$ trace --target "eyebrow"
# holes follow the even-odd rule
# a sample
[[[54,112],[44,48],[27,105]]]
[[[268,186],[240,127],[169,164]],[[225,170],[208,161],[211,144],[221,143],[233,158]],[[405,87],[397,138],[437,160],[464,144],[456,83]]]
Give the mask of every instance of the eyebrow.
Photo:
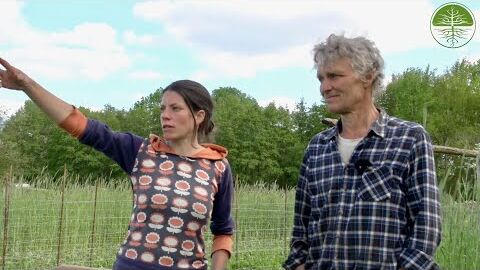
[[[172,103],[172,104],[167,105],[169,106],[174,106],[179,104],[176,103]],[[165,104],[161,103],[160,106],[168,106]]]
[[[344,72],[340,70],[334,70],[329,72],[328,72],[324,75],[326,75],[326,77],[333,75],[340,75],[340,76],[344,74]],[[323,77],[321,74],[320,76],[318,72],[317,74],[317,78],[320,80],[324,78]]]

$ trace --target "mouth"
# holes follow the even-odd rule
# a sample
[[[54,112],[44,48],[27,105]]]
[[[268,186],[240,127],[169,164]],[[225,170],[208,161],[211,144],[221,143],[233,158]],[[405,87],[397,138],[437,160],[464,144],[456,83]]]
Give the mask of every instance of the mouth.
[[[171,129],[175,128],[171,125],[162,125],[162,129],[166,130],[167,129]]]
[[[339,97],[339,95],[333,95],[325,97],[326,102],[327,101],[331,101]]]

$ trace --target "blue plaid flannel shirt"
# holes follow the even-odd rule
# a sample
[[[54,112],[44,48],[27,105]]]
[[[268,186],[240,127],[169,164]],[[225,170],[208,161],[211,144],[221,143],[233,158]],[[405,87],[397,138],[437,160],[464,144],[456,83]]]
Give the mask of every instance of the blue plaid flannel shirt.
[[[441,234],[441,221],[439,195],[437,187],[432,144],[429,136],[422,126],[392,117],[381,111],[379,117],[373,124],[367,136],[357,145],[348,164],[343,165],[337,146],[336,137],[341,128],[341,121],[334,127],[318,134],[311,140],[305,152],[296,191],[294,222],[291,245],[291,253],[283,265],[284,269],[294,269],[301,264],[305,264],[305,269],[331,270],[350,269],[365,270],[369,269],[396,270],[402,268],[409,270],[440,269],[433,259],[433,255],[440,242]],[[370,165],[362,170],[357,166],[367,160]]]

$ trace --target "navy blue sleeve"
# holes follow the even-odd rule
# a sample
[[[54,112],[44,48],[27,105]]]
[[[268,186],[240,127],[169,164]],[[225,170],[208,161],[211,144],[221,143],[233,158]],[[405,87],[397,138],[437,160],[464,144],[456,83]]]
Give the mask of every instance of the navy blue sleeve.
[[[141,145],[144,139],[131,133],[114,132],[105,124],[96,120],[88,119],[88,123],[84,133],[79,140],[83,144],[91,146],[95,149],[103,153],[108,157],[115,161],[126,172],[130,174],[134,166],[136,156]]]
[[[224,162],[226,167],[219,185],[219,189],[214,198],[214,203],[212,213],[212,217],[210,227],[212,234],[217,235],[229,235],[233,234],[234,230],[234,222],[231,213],[233,194],[234,192],[233,179],[230,166],[228,162]]]

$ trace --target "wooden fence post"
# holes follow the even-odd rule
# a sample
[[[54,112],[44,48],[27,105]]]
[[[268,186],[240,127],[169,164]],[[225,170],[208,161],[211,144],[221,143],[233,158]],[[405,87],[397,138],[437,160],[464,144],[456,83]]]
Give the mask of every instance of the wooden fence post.
[[[239,222],[238,221],[239,215],[238,217],[238,213],[239,205],[238,207],[239,195],[239,182],[238,184],[239,179],[238,174],[235,178],[234,187],[234,206],[235,210],[234,214],[235,230],[237,232],[239,232],[238,227]],[[235,257],[235,262],[238,266],[239,247],[238,240],[239,236],[237,233],[234,238],[235,238],[235,247],[234,251]]]
[[[288,209],[287,205],[288,201],[288,190],[286,186],[284,188],[284,197],[285,195],[284,204],[284,231],[283,235],[284,241],[284,252],[283,256],[286,257],[287,255],[287,231],[288,225],[287,223]]]
[[[477,177],[476,181],[477,183],[475,184],[480,184],[480,150],[479,152],[476,159],[476,167]]]
[[[4,221],[4,226],[3,231],[4,229],[3,242],[2,263],[2,270],[6,269],[5,268],[6,261],[6,257],[8,245],[8,232],[9,214],[11,198],[11,185],[13,177],[13,165],[12,167],[11,165],[9,174],[5,177],[4,186],[4,218],[3,223]]]
[[[97,200],[98,188],[99,182],[97,179],[95,186],[94,202],[93,211],[93,217],[91,233],[91,240],[89,250],[90,248],[90,266],[92,266],[93,254],[95,253],[93,252],[95,245],[95,236],[96,218]]]
[[[58,267],[60,265],[61,253],[62,244],[63,232],[63,228],[64,208],[64,203],[65,187],[66,183],[67,171],[66,165],[64,165],[64,174],[62,179],[61,194],[61,200],[60,213],[58,229],[58,235],[57,256],[57,262],[56,266]]]

